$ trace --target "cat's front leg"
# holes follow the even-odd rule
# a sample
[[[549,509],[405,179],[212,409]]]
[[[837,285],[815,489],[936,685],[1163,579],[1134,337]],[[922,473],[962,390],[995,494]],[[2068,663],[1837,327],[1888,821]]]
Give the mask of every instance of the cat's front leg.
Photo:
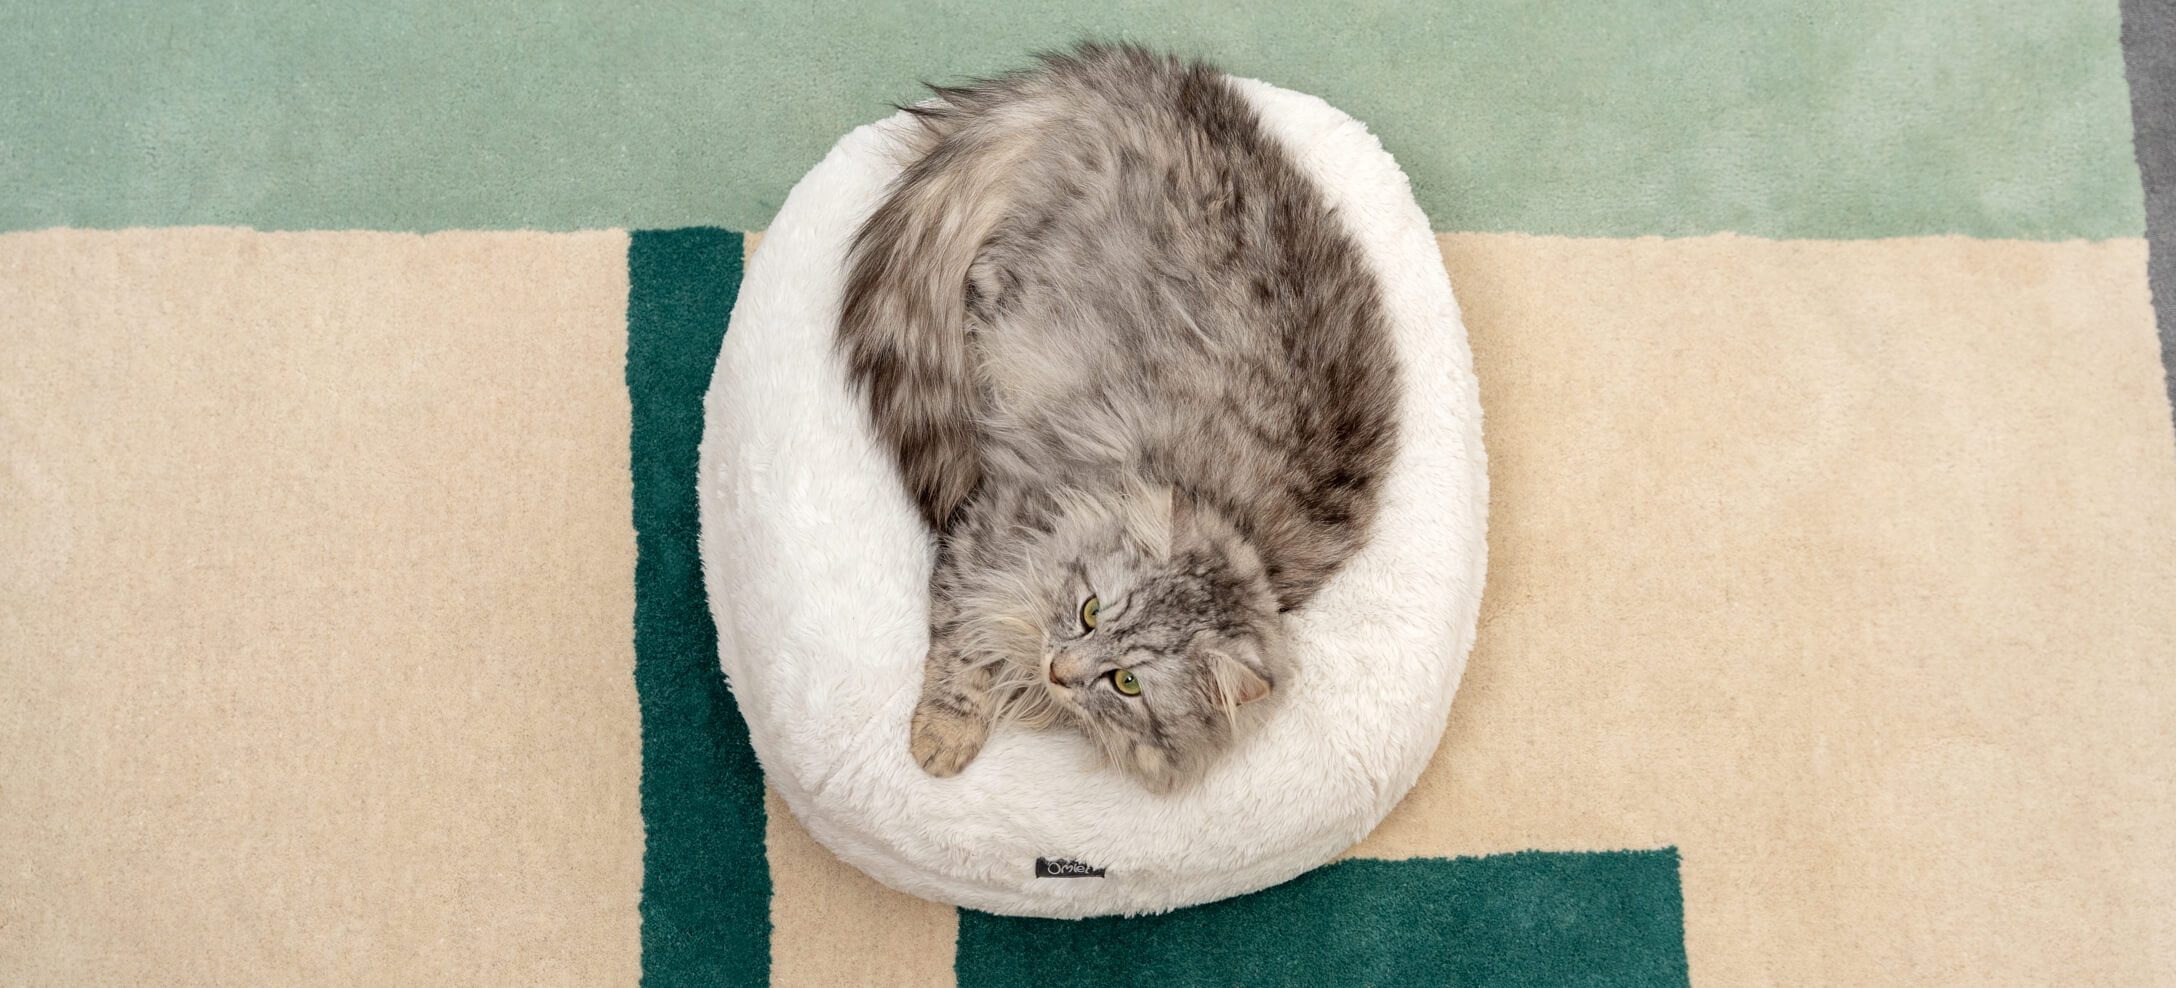
[[[926,773],[939,778],[956,775],[976,757],[986,740],[996,711],[989,668],[971,660],[964,621],[956,604],[963,551],[974,543],[972,537],[947,538],[940,542],[930,585],[930,645],[925,661],[923,688],[910,728],[910,753]]]
[[[948,628],[933,629],[932,644],[926,660],[923,690],[911,724],[910,753],[926,773],[939,778],[956,775],[975,758],[987,739],[994,711],[988,670],[968,662],[953,640],[957,636]]]

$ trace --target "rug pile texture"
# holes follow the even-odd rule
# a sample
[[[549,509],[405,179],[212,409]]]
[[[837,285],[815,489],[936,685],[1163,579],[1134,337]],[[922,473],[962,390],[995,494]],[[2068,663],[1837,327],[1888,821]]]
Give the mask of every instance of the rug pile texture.
[[[885,6],[393,3],[353,7],[136,2],[0,6],[0,855],[0,982],[935,985],[2171,984],[2176,972],[2176,450],[2163,353],[2176,318],[2176,7],[2165,0],[1855,0],[1690,4],[970,2],[932,12]],[[1411,177],[1460,300],[1487,416],[1490,563],[1477,641],[1437,756],[1408,797],[1346,858],[1265,892],[1156,917],[1076,922],[1007,919],[892,894],[823,852],[766,790],[721,679],[696,556],[695,471],[702,398],[745,264],[787,189],[838,137],[934,82],[997,71],[1086,35],[1211,56],[1231,73],[1318,95],[1368,124]]]

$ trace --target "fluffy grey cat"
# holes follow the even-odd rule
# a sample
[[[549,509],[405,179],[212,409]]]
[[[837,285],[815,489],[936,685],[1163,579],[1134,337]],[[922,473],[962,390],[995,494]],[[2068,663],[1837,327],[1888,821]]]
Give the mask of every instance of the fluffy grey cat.
[[[1134,49],[1088,45],[1017,74],[947,89],[920,107],[910,164],[853,241],[838,338],[851,378],[939,546],[931,583],[930,644],[909,750],[930,775],[953,776],[979,753],[995,720],[1073,724],[1152,791],[1185,785],[1231,740],[1238,707],[1266,696],[1290,670],[1282,613],[1301,606],[1367,538],[1395,440],[1397,371],[1376,282],[1338,219],[1219,71]]]

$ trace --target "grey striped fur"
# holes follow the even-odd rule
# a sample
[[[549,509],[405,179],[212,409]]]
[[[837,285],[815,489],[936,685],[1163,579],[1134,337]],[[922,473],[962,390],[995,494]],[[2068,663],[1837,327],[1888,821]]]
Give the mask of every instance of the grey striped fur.
[[[852,378],[917,507],[940,541],[931,587],[931,643],[909,748],[926,771],[947,777],[971,762],[997,719],[1081,728],[1114,763],[1159,792],[1185,785],[1230,742],[1241,705],[1266,695],[1291,671],[1282,614],[1303,604],[1367,538],[1395,438],[1397,372],[1376,283],[1340,222],[1219,71],[1127,47],[1088,46],[1043,58],[1039,68],[938,93],[921,107],[910,164],[854,239],[838,340]],[[1081,605],[1095,595],[1103,608],[1094,630],[1083,627]],[[1121,668],[1137,676],[1139,695],[1122,695],[1112,677]]]

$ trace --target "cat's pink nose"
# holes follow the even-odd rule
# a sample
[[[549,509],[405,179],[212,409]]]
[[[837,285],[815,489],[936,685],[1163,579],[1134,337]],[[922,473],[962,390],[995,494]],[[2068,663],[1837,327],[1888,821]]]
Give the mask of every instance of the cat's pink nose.
[[[1069,681],[1078,677],[1079,669],[1077,663],[1068,661],[1063,657],[1053,657],[1046,666],[1046,675],[1051,683],[1062,685]]]

